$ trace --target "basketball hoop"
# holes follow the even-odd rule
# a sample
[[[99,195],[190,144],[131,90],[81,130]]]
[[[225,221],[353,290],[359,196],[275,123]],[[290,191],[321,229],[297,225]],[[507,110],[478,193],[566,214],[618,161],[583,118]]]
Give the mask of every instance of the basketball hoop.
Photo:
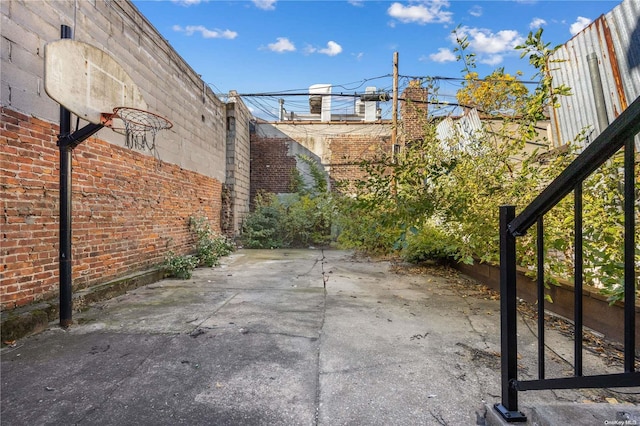
[[[145,149],[153,150],[155,147],[155,137],[158,131],[169,129],[174,125],[169,120],[159,115],[141,109],[129,107],[115,107],[112,114],[103,114],[103,124],[118,133],[126,135],[125,143],[128,148]],[[114,123],[114,120],[120,120],[122,124],[118,122]],[[147,136],[148,132],[151,136],[151,141]]]

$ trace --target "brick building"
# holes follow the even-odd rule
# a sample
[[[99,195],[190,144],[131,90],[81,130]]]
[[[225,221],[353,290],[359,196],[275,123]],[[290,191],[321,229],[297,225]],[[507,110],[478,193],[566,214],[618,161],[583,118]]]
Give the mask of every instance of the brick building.
[[[234,91],[224,104],[130,2],[26,2],[9,0],[1,2],[2,26],[0,133],[0,177],[2,188],[2,243],[0,247],[0,306],[4,311],[42,300],[56,298],[59,283],[60,155],[57,145],[60,118],[59,105],[44,92],[44,45],[59,39],[62,25],[71,27],[74,39],[96,46],[115,58],[130,74],[154,112],[171,119],[174,127],[156,136],[156,150],[128,149],[123,136],[104,128],[73,149],[72,166],[73,290],[121,279],[159,267],[168,251],[187,254],[193,247],[193,238],[187,227],[191,216],[206,217],[214,230],[233,236],[238,235],[252,199],[258,191],[289,192],[294,168],[306,178],[308,165],[299,159],[301,154],[316,161],[328,172],[331,181],[356,179],[364,175],[357,163],[392,153],[390,121],[380,120],[376,102],[365,102],[353,117],[331,117],[323,99],[319,104],[319,122],[312,118],[267,123],[257,121]],[[327,90],[323,84],[313,89]]]
[[[226,105],[221,101],[130,2],[78,2],[71,0],[51,2],[28,2],[8,0],[0,3],[2,18],[0,141],[0,179],[2,187],[2,242],[0,246],[0,306],[5,310],[57,296],[59,277],[59,153],[56,145],[60,118],[59,105],[43,91],[45,44],[60,39],[62,25],[70,27],[76,40],[98,47],[117,60],[138,86],[151,110],[173,121],[173,129],[158,134],[154,151],[126,148],[124,136],[104,128],[75,148],[72,155],[73,287],[77,289],[120,279],[159,266],[168,251],[186,253],[192,250],[193,238],[187,227],[190,216],[207,217],[212,229],[232,235],[239,233],[242,218],[249,210],[249,128],[251,116],[247,107],[232,92]],[[79,128],[87,123],[79,120]]]

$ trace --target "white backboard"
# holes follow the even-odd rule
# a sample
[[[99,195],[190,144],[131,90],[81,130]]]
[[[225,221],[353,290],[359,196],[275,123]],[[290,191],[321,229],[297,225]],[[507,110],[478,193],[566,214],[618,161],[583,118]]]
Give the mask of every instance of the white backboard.
[[[115,107],[129,107],[147,110],[147,105],[142,96],[138,87],[119,63],[104,51],[88,44],[70,39],[63,39],[45,44],[45,63],[44,84],[47,94],[53,99],[77,116],[94,124],[101,124],[101,113],[111,113]]]

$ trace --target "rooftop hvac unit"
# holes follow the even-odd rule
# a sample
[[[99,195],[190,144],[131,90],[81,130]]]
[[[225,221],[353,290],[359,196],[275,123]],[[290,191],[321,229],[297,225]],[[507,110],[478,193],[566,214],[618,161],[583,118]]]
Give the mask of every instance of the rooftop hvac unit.
[[[378,102],[375,100],[365,100],[364,102],[365,106],[364,119],[365,122],[373,122],[378,119],[377,112],[378,106]],[[377,94],[377,87],[370,86],[365,88],[365,95],[371,96]]]
[[[321,121],[331,121],[331,84],[314,84],[309,87],[309,96],[310,114],[321,114]]]

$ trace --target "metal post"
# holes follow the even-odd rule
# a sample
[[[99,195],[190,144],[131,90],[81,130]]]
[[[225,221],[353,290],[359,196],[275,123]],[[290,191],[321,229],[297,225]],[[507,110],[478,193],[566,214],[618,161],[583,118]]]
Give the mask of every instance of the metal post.
[[[636,248],[635,235],[635,187],[634,183],[635,177],[635,153],[634,138],[629,138],[625,141],[624,154],[624,224],[625,228],[624,235],[624,327],[624,371],[629,373],[634,372],[635,350],[636,345],[635,338],[636,325],[635,310],[635,252]]]
[[[517,327],[516,266],[516,246],[515,237],[509,230],[508,225],[515,217],[515,206],[500,206],[500,296],[501,318],[501,372],[502,400],[500,404],[495,404],[494,408],[498,411],[507,422],[526,422],[526,416],[518,410],[518,402],[517,391],[514,386],[517,379]]]
[[[63,140],[71,133],[71,112],[64,107],[60,105],[60,134],[58,143],[60,155],[60,197],[59,246],[59,287],[60,327],[68,327],[72,322],[72,242],[71,238],[72,234],[71,223],[72,193],[72,146]],[[61,38],[66,39],[72,38],[72,31],[69,26],[61,25]]]
[[[575,251],[574,255],[575,259],[574,274],[574,372],[575,376],[579,377],[583,375],[583,279],[583,232],[582,226],[583,210],[582,183],[578,183],[574,190],[574,243]]]
[[[544,234],[544,223],[542,215],[538,220],[537,225],[537,291],[538,313],[538,378],[542,381],[545,377],[545,296],[544,292],[545,288],[544,284],[545,280],[544,263],[545,265]]]
[[[598,64],[598,58],[596,53],[587,54],[587,59],[595,105],[599,129],[600,134],[609,124],[609,121],[606,108],[605,96]]]

